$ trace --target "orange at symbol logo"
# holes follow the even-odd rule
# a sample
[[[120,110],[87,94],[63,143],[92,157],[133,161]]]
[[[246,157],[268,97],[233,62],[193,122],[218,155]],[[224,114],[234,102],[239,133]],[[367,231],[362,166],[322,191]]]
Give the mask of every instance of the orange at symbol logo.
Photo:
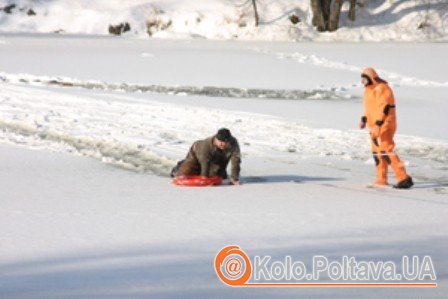
[[[221,249],[215,258],[215,270],[219,278],[225,283],[231,286],[243,286],[249,279],[251,275],[252,271],[252,267],[249,258],[244,251],[242,251],[238,246],[232,245],[231,246],[227,246]]]

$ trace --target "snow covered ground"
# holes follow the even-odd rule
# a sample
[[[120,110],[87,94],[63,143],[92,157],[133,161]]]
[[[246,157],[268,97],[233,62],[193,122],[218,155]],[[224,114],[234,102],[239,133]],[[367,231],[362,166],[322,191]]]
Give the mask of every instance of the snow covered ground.
[[[448,139],[446,118],[448,82],[445,44],[319,44],[142,40],[100,37],[13,35],[0,35],[0,266],[0,295],[7,298],[145,298],[149,296],[171,298],[285,297],[344,298],[350,297],[443,298],[447,291],[447,250]],[[287,254],[306,260],[318,253],[339,259],[343,255],[354,255],[362,259],[400,260],[403,255],[431,255],[438,275],[439,287],[424,289],[367,289],[345,288],[235,289],[224,286],[214,274],[213,260],[220,247],[235,243],[252,254],[269,254],[280,258]],[[395,89],[399,123],[397,149],[416,182],[415,188],[409,191],[366,189],[365,185],[373,180],[374,172],[367,133],[356,129],[362,110],[362,89],[359,83],[359,70],[366,65],[376,66]],[[166,176],[171,166],[184,156],[192,141],[211,135],[220,127],[229,127],[240,142],[243,154],[242,186],[194,189],[174,187]]]
[[[139,38],[186,39],[244,40],[321,41],[346,41],[350,42],[379,41],[448,41],[448,2],[444,0],[358,0],[356,21],[348,20],[348,0],[344,3],[340,19],[340,29],[332,33],[318,33],[312,25],[312,14],[309,0],[256,0],[260,19],[259,26],[255,27],[255,22],[252,1],[238,0],[133,0],[124,1],[114,0],[82,0],[72,1],[60,0],[44,1],[22,0],[0,0],[0,32],[58,33],[107,35],[109,25],[129,24],[130,30],[125,35]],[[298,17],[298,23],[294,24],[289,20],[292,15]]]

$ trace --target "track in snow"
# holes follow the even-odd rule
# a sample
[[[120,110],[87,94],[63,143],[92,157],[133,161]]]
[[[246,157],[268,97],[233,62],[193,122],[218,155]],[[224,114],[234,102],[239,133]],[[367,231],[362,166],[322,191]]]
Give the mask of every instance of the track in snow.
[[[173,95],[186,96],[191,96],[196,95],[210,97],[241,98],[256,98],[261,99],[265,98],[283,100],[307,100],[312,99],[323,100],[348,99],[354,97],[333,88],[329,89],[295,90],[285,89],[258,89],[212,86],[176,86],[150,85],[119,83],[112,83],[96,81],[82,81],[71,78],[50,77],[29,75],[27,74],[15,75],[0,73],[0,80],[11,83],[20,83],[68,87],[75,87],[89,89],[112,91],[122,91],[132,93],[138,92],[143,93],[152,93]]]
[[[220,127],[229,127],[239,138],[244,156],[258,157],[286,163],[299,163],[308,158],[332,158],[372,163],[367,135],[357,131],[344,131],[332,129],[315,129],[299,123],[263,115],[163,103],[149,100],[139,101],[125,95],[111,94],[97,98],[94,92],[88,97],[75,96],[60,88],[41,88],[18,84],[5,83],[0,83],[2,90],[0,97],[0,140],[30,147],[42,147],[60,151],[66,151],[96,158],[104,162],[139,171],[166,175],[177,160],[183,157],[193,141],[212,134]],[[415,165],[421,162],[422,170],[428,170],[431,178],[433,171],[441,174],[446,167],[448,153],[448,142],[411,136],[398,136],[399,152],[405,160],[410,158]],[[210,124],[216,124],[216,128],[212,128]]]

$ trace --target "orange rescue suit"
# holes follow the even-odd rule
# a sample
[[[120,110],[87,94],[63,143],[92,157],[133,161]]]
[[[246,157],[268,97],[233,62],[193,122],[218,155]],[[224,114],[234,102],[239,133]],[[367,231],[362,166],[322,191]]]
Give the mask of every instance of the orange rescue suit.
[[[390,165],[395,174],[398,183],[408,177],[403,163],[394,151],[395,144],[393,139],[397,126],[395,101],[393,93],[387,82],[379,78],[376,72],[373,68],[367,68],[363,70],[362,75],[370,79],[371,84],[366,86],[364,96],[364,102],[365,114],[362,119],[370,129],[371,142],[373,155],[376,163],[377,172],[376,181],[377,184],[386,185],[388,184],[387,174],[388,170],[388,165]]]

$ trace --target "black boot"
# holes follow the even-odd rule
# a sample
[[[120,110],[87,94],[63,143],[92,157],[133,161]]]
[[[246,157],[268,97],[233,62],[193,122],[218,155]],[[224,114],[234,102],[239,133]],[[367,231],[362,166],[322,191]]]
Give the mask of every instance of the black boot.
[[[412,179],[409,175],[408,178],[405,179],[399,182],[395,185],[394,184],[393,188],[400,189],[407,189],[411,188],[414,184]]]

